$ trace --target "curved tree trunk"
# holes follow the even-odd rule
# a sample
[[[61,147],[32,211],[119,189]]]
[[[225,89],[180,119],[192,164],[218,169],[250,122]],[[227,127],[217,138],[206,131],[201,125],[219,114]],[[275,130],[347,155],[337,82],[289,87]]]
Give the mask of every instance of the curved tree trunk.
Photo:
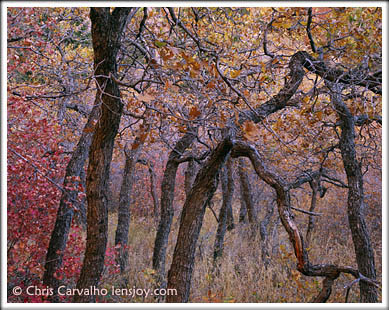
[[[232,147],[232,143],[230,139],[226,139],[213,151],[208,160],[200,170],[196,177],[194,184],[184,204],[181,216],[180,225],[177,241],[174,252],[171,267],[168,273],[168,281],[167,288],[177,289],[177,295],[168,295],[166,299],[169,302],[187,302],[189,298],[190,287],[194,264],[195,252],[200,231],[207,204],[212,197],[217,187],[218,173]]]
[[[376,275],[374,253],[370,241],[369,233],[365,221],[363,213],[364,203],[363,179],[360,162],[357,159],[354,140],[355,136],[355,124],[354,117],[344,103],[341,97],[341,88],[339,84],[335,84],[331,92],[331,98],[335,108],[341,121],[341,135],[339,144],[349,187],[348,192],[348,218],[354,246],[358,268],[360,273],[364,276],[374,280],[376,279]],[[360,280],[360,301],[363,303],[374,303],[378,302],[378,295],[376,287]]]
[[[219,219],[218,226],[214,246],[214,252],[213,257],[215,263],[218,258],[222,256],[224,245],[224,239],[227,228],[228,209],[232,209],[232,202],[234,187],[234,182],[232,174],[232,160],[230,157],[221,171],[220,176],[221,183],[222,189],[223,200],[218,219]]]
[[[365,282],[365,285],[378,286],[374,278],[368,278],[353,268],[333,265],[329,264],[318,264],[314,265],[310,263],[302,236],[294,220],[294,216],[291,211],[290,192],[289,192],[293,185],[288,183],[276,173],[266,167],[258,153],[253,147],[241,141],[237,141],[234,145],[232,152],[232,157],[247,156],[251,161],[253,166],[259,177],[276,191],[277,199],[278,212],[282,223],[289,236],[290,242],[292,243],[297,261],[297,269],[303,274],[309,276],[319,276],[324,277],[322,291],[314,298],[312,302],[327,302],[331,292],[331,287],[335,279],[337,279],[341,273],[347,273],[352,275],[361,282]],[[306,179],[307,182],[312,179]]]
[[[93,129],[95,122],[98,118],[99,106],[95,105],[90,113],[88,120],[84,127],[82,134],[76,147],[74,150],[66,168],[63,186],[65,188],[72,186],[76,190],[69,190],[62,193],[55,223],[54,228],[52,232],[46,257],[45,270],[43,278],[43,284],[53,288],[54,295],[49,298],[53,302],[58,302],[59,300],[57,293],[59,282],[54,276],[55,272],[62,267],[63,258],[73,217],[75,211],[74,206],[78,211],[86,214],[85,209],[84,201],[80,202],[77,196],[79,192],[77,189],[81,183],[85,175],[84,170],[85,163],[89,154],[89,150],[93,134]],[[79,177],[79,181],[73,181],[71,177]]]
[[[178,160],[186,149],[192,144],[196,136],[196,133],[192,131],[188,131],[176,144],[169,156],[165,169],[161,187],[161,216],[156,236],[153,255],[153,268],[157,273],[157,284],[163,287],[165,286],[165,269],[166,253],[169,235],[174,214],[174,210],[173,206],[176,174],[179,164]]]
[[[88,209],[87,220],[88,224],[86,250],[80,276],[77,285],[77,289],[84,289],[93,286],[97,287],[103,270],[107,239],[108,227],[108,211],[107,204],[108,198],[105,191],[108,186],[109,173],[115,136],[118,131],[123,105],[120,99],[120,92],[117,84],[110,78],[111,74],[116,74],[116,58],[120,45],[121,36],[129,14],[132,8],[115,8],[110,14],[110,8],[91,8],[90,15],[92,26],[92,38],[94,54],[94,66],[97,86],[95,105],[101,106],[101,116],[96,125],[90,149],[89,162],[87,173],[87,193]],[[95,295],[74,295],[74,302],[94,302]]]

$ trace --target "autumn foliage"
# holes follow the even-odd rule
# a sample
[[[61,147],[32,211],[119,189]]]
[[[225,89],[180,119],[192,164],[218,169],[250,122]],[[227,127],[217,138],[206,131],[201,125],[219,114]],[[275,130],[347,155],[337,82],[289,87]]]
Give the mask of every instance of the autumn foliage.
[[[382,7],[258,8],[27,8],[7,7],[7,302],[52,302],[51,297],[25,294],[28,286],[46,287],[43,283],[47,253],[62,195],[66,199],[66,208],[71,211],[71,223],[64,239],[63,263],[53,274],[58,283],[74,289],[93,284],[101,288],[179,287],[178,297],[93,296],[85,299],[61,295],[57,302],[170,302],[306,302],[317,301],[340,302],[381,301],[382,265]],[[74,159],[78,145],[88,150],[77,174],[64,179],[69,162]],[[371,257],[367,259],[371,274],[360,276],[364,258],[358,251],[358,241],[368,249]],[[363,238],[356,240],[356,227],[363,225]],[[351,210],[360,215],[358,225],[352,222]],[[11,292],[16,285],[24,292],[17,296]]]

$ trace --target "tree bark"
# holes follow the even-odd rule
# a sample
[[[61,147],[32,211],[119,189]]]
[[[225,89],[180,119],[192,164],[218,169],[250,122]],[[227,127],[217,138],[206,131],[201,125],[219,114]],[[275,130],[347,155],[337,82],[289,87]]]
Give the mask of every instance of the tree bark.
[[[150,191],[153,201],[153,216],[155,220],[157,220],[159,216],[160,212],[159,202],[156,185],[156,175],[154,169],[153,163],[152,162],[145,159],[138,159],[138,162],[148,167],[148,169],[150,177]]]
[[[177,295],[167,295],[167,302],[188,302],[192,275],[194,266],[195,252],[197,246],[197,242],[207,204],[212,197],[217,187],[217,180],[219,171],[230,151],[232,147],[232,141],[226,138],[211,154],[208,160],[201,169],[197,175],[192,188],[184,204],[181,216],[180,225],[177,241],[174,252],[171,267],[168,273],[168,289],[173,288],[177,290]]]
[[[163,287],[165,286],[165,269],[166,253],[169,235],[174,214],[174,210],[173,206],[176,174],[179,164],[178,160],[186,149],[192,144],[196,136],[195,132],[189,130],[176,144],[169,156],[165,169],[161,187],[161,216],[156,236],[153,255],[153,268],[157,273],[157,284]]]
[[[103,270],[107,239],[108,227],[108,218],[107,197],[105,191],[108,186],[109,173],[115,136],[117,134],[123,108],[120,98],[120,92],[117,84],[110,78],[111,74],[115,75],[117,70],[116,57],[119,50],[122,33],[127,21],[127,17],[133,8],[115,8],[110,14],[110,8],[91,8],[90,17],[92,24],[92,39],[94,54],[94,65],[97,88],[95,104],[101,106],[101,116],[96,125],[91,144],[87,174],[87,193],[88,209],[87,220],[88,224],[86,250],[80,276],[77,285],[77,289],[83,289],[98,285]],[[74,302],[94,302],[96,296],[92,295],[74,295]]]
[[[160,207],[159,202],[156,185],[156,177],[152,162],[148,162],[148,166],[150,177],[150,189],[153,201],[153,215],[155,219],[156,220],[157,220],[160,214]]]
[[[125,165],[122,183],[119,196],[118,217],[118,222],[115,237],[115,246],[118,246],[118,250],[116,259],[120,266],[121,273],[124,273],[128,264],[128,235],[130,223],[130,215],[131,217],[130,206],[131,196],[134,179],[135,167],[145,139],[145,130],[147,134],[148,129],[142,125],[137,136],[134,141],[131,150],[126,147],[124,151],[125,155]]]
[[[232,174],[232,160],[233,159],[229,158],[224,166],[221,170],[220,178],[221,182],[223,199],[222,206],[220,210],[218,226],[214,246],[214,252],[213,257],[215,263],[218,258],[222,256],[224,245],[224,239],[227,228],[228,209],[232,209],[232,202],[234,187],[234,182]]]
[[[239,194],[240,199],[240,203],[239,218],[239,222],[242,223],[247,223],[247,209],[245,200],[242,193],[244,191],[243,187],[242,182],[239,182],[240,188],[240,196]]]
[[[341,98],[341,88],[339,84],[335,84],[330,94],[332,102],[341,121],[341,135],[339,145],[348,182],[348,214],[349,226],[351,231],[356,257],[359,272],[364,276],[374,280],[376,279],[376,275],[374,255],[373,249],[371,245],[369,234],[365,221],[363,213],[364,205],[364,198],[363,179],[360,162],[357,159],[355,147],[355,123],[354,118],[350,111]],[[360,301],[363,303],[374,303],[378,302],[378,295],[376,287],[360,280]]]
[[[66,168],[63,186],[65,188],[72,186],[75,190],[68,190],[63,192],[61,197],[54,228],[52,232],[46,257],[45,270],[43,281],[44,285],[53,288],[54,295],[49,297],[51,302],[60,302],[57,293],[59,282],[54,276],[54,273],[62,267],[63,259],[64,254],[73,217],[75,212],[75,208],[86,216],[84,201],[80,201],[77,197],[79,184],[80,185],[84,177],[84,166],[89,154],[89,149],[93,134],[93,129],[95,122],[98,118],[99,110],[99,106],[95,105],[90,113],[88,120],[84,127],[82,134],[75,149],[74,150]],[[79,181],[73,181],[71,177],[79,177]],[[81,214],[81,218],[85,217]]]
[[[252,197],[252,192],[250,183],[248,175],[246,170],[246,166],[244,158],[240,158],[239,161],[238,170],[241,188],[241,193],[243,200],[244,200],[247,211],[249,223],[254,225],[258,223],[258,218],[257,213]]]
[[[191,189],[196,173],[196,164],[194,160],[192,159],[193,160],[189,160],[187,164],[187,168],[185,172],[185,178],[184,180],[185,190],[186,195],[187,197]]]
[[[261,221],[259,226],[260,230],[260,234],[262,243],[262,247],[261,251],[262,261],[263,261],[266,269],[270,261],[268,249],[268,237],[269,233],[268,232],[268,227],[269,223],[274,211],[273,203],[270,204],[268,204],[267,208],[266,213],[263,220]]]
[[[314,178],[310,183],[310,188],[311,186],[312,192],[311,203],[309,211],[312,212],[315,210],[317,201],[317,195],[319,188],[319,182],[320,182],[318,178]],[[310,214],[309,217],[308,225],[306,235],[306,248],[309,248],[309,246],[311,242],[311,238],[313,229],[314,229],[315,221],[314,215]]]

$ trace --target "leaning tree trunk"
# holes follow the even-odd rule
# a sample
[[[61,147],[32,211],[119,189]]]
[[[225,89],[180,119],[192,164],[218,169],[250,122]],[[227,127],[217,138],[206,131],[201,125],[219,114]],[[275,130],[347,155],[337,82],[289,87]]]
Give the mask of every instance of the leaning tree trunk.
[[[192,144],[196,136],[195,129],[192,129],[187,132],[176,144],[169,156],[165,169],[161,187],[161,215],[155,240],[153,256],[153,269],[156,270],[157,280],[157,284],[164,288],[165,285],[165,269],[166,253],[171,226],[174,214],[174,210],[173,205],[176,174],[179,164],[178,160],[186,149]]]
[[[341,88],[339,84],[334,84],[331,93],[331,99],[341,121],[341,135],[339,143],[345,171],[347,176],[348,184],[348,219],[354,245],[358,269],[362,275],[371,279],[376,279],[376,275],[374,253],[370,241],[369,233],[365,221],[363,213],[364,203],[363,179],[360,162],[357,159],[355,147],[355,124],[354,117],[341,98]],[[365,282],[360,281],[360,301],[364,303],[374,303],[378,302],[378,295],[376,287]]]
[[[221,171],[220,179],[221,181],[223,200],[221,209],[220,209],[218,226],[215,240],[214,249],[214,253],[213,258],[215,263],[218,258],[222,256],[224,245],[224,239],[227,228],[228,209],[232,209],[232,202],[234,187],[234,182],[232,174],[232,160],[230,157]]]
[[[122,183],[119,195],[118,218],[118,222],[115,237],[115,246],[118,250],[116,259],[120,266],[121,273],[124,273],[128,264],[128,235],[130,223],[130,201],[134,178],[135,167],[139,157],[148,129],[147,124],[146,127],[142,125],[139,130],[139,132],[132,145],[131,149],[127,149],[127,145],[124,151],[125,155],[125,165]]]
[[[65,188],[72,187],[74,190],[67,190],[62,193],[55,223],[54,228],[52,232],[46,257],[45,270],[43,281],[44,285],[51,287],[54,293],[49,299],[53,302],[58,302],[59,300],[57,293],[59,284],[58,278],[54,277],[54,273],[62,267],[63,258],[70,229],[76,207],[79,212],[84,212],[85,206],[80,204],[85,203],[77,198],[79,192],[78,188],[82,181],[84,174],[84,166],[89,154],[89,149],[92,138],[94,124],[98,117],[99,106],[94,106],[84,127],[82,134],[76,147],[73,152],[66,168],[63,186]],[[73,177],[77,178],[74,181]]]
[[[202,224],[207,204],[212,197],[217,187],[218,173],[232,147],[232,143],[230,139],[226,139],[213,151],[208,160],[200,170],[197,175],[191,190],[186,200],[182,211],[179,230],[171,267],[168,273],[168,283],[166,287],[177,290],[177,295],[167,295],[167,302],[188,302],[192,275],[194,266],[195,253],[198,238]]]
[[[132,8],[115,8],[110,14],[110,8],[91,8],[90,15],[92,26],[92,39],[94,54],[94,65],[97,87],[95,105],[101,106],[101,115],[95,127],[90,150],[87,174],[87,199],[88,203],[87,224],[88,222],[86,249],[80,276],[77,285],[78,289],[97,287],[103,270],[108,231],[108,214],[106,189],[108,184],[110,166],[115,137],[118,131],[123,105],[120,99],[120,92],[117,84],[110,78],[111,74],[116,74],[117,65],[116,59],[120,46],[121,36],[129,14]],[[74,295],[74,302],[94,302],[95,295]]]

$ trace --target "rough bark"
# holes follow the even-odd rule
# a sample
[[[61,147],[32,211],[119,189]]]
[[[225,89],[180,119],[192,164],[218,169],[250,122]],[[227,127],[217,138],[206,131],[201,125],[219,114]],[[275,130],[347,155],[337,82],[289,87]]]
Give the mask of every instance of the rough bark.
[[[249,223],[254,225],[258,223],[258,217],[256,209],[253,202],[251,185],[249,179],[246,169],[246,166],[244,158],[240,158],[239,161],[238,169],[239,177],[241,188],[241,194],[245,204],[247,210],[248,218]]]
[[[166,253],[169,235],[174,214],[174,210],[173,206],[175,183],[176,175],[179,164],[178,160],[186,149],[192,144],[196,136],[195,132],[188,131],[176,144],[169,156],[165,169],[161,187],[161,215],[154,246],[153,259],[153,268],[157,273],[157,281],[160,286],[165,286],[165,269]]]
[[[358,162],[355,147],[355,123],[354,118],[347,106],[343,102],[341,96],[341,89],[340,84],[332,85],[331,98],[333,104],[341,121],[341,134],[339,144],[340,149],[349,187],[348,192],[348,219],[354,245],[357,263],[359,272],[364,276],[374,280],[376,279],[376,275],[374,253],[370,240],[369,233],[365,221],[363,213],[364,203],[364,199],[363,178],[361,168],[361,164]],[[360,281],[360,301],[363,303],[374,303],[378,302],[378,295],[376,287],[364,281]]]
[[[194,160],[193,159],[188,161],[187,168],[185,172],[185,176],[184,183],[186,196],[188,196],[189,193],[193,183],[194,179],[196,175],[196,164]]]
[[[95,105],[89,115],[88,120],[84,127],[82,134],[75,149],[74,150],[66,168],[63,186],[65,188],[72,186],[76,190],[68,190],[63,192],[61,197],[54,228],[51,235],[47,255],[46,254],[45,272],[43,278],[43,284],[52,288],[55,294],[49,298],[53,302],[58,302],[59,299],[56,293],[59,285],[59,280],[53,276],[55,272],[62,267],[63,258],[73,217],[75,212],[75,208],[86,215],[84,201],[80,201],[77,197],[79,192],[77,189],[84,177],[84,166],[89,154],[89,148],[92,140],[94,124],[98,117],[99,107]],[[80,177],[79,181],[72,181],[72,177]]]
[[[87,219],[88,223],[86,249],[83,264],[77,286],[78,290],[92,286],[98,286],[104,265],[108,228],[108,218],[107,197],[105,191],[108,185],[110,165],[112,158],[114,139],[117,133],[123,108],[120,98],[120,92],[118,86],[109,76],[116,73],[116,57],[120,47],[121,36],[129,14],[132,8],[115,8],[110,14],[110,8],[91,8],[90,12],[92,40],[94,53],[94,65],[97,88],[95,105],[101,105],[101,115],[95,127],[90,150],[87,174],[87,194],[88,208]],[[74,295],[74,302],[91,302],[95,301],[95,295]]]
[[[134,179],[135,167],[144,142],[144,133],[145,129],[142,125],[139,132],[130,150],[125,148],[124,152],[125,156],[125,165],[121,187],[119,195],[118,218],[118,222],[115,237],[115,246],[119,246],[116,259],[120,266],[121,274],[126,270],[128,262],[128,235],[130,223],[130,215],[131,217],[130,206],[131,196]]]
[[[230,157],[221,171],[220,176],[222,191],[223,200],[218,219],[219,219],[217,231],[214,246],[214,252],[213,256],[214,262],[220,257],[222,256],[224,245],[224,239],[227,228],[228,209],[232,209],[232,202],[234,187],[234,182],[232,174],[232,160]]]
[[[212,197],[217,187],[217,180],[219,171],[230,151],[232,147],[232,141],[226,138],[211,154],[208,160],[201,169],[197,175],[195,181],[183,207],[177,241],[174,252],[171,267],[168,273],[168,289],[173,288],[177,290],[177,295],[167,295],[167,302],[188,302],[192,275],[194,267],[195,251],[197,246],[197,242],[207,204]]]

